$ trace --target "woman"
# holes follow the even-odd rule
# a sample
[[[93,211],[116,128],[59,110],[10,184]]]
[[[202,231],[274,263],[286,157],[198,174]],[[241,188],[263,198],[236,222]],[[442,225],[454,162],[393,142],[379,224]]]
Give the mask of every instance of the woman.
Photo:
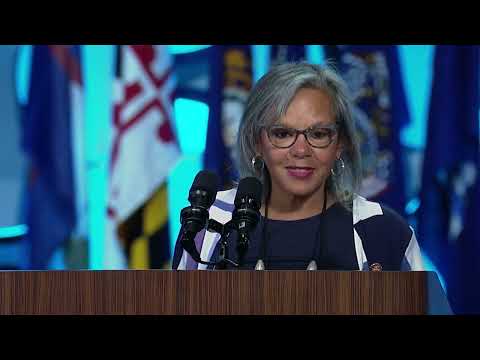
[[[366,200],[355,193],[359,186],[361,173],[359,149],[356,138],[350,103],[344,82],[332,69],[303,63],[289,63],[274,67],[259,80],[249,97],[239,129],[237,148],[237,161],[241,177],[254,176],[261,180],[265,192],[261,210],[261,220],[251,235],[250,246],[241,269],[294,270],[406,270],[423,270],[420,251],[413,231],[401,217],[384,205]],[[230,220],[236,189],[218,192],[216,201],[210,209],[210,217],[224,223]],[[217,262],[219,251],[219,234],[201,231],[195,239],[203,261]],[[173,262],[173,269],[207,269],[206,265],[196,263],[177,244]],[[236,241],[234,232],[228,242],[228,252],[234,262]]]

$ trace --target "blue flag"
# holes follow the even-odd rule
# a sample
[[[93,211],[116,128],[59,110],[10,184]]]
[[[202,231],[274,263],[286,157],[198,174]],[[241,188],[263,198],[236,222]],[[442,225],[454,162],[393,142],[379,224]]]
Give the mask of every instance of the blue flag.
[[[305,45],[272,45],[270,51],[270,60],[271,66],[287,62],[295,62],[305,60],[306,56]]]
[[[26,220],[28,227],[26,238],[29,249],[29,259],[27,267],[31,269],[46,269],[53,253],[69,239],[75,225],[75,193],[71,138],[72,134],[72,119],[75,111],[72,107],[79,105],[78,96],[81,83],[80,51],[79,46],[49,46],[33,46],[29,100],[24,113],[23,122],[22,146],[29,159],[29,181],[27,191]]]
[[[447,274],[447,290],[450,295],[452,306],[457,313],[472,314],[480,314],[480,287],[478,284],[480,277],[480,232],[478,226],[478,222],[480,218],[480,179],[478,175],[479,166],[477,166],[477,173],[475,187],[469,189],[470,200],[465,210],[464,226],[458,238],[457,260],[452,272],[453,276]]]
[[[450,303],[455,313],[480,313],[480,290],[478,285],[480,276],[479,260],[480,256],[479,246],[480,240],[478,229],[480,199],[478,194],[479,160],[479,46],[437,46],[435,57],[427,137],[423,169],[421,199],[418,217],[419,243],[444,279]]]
[[[354,102],[353,113],[357,129],[360,135],[360,145],[362,156],[362,163],[364,170],[364,179],[359,193],[371,200],[384,203],[403,215],[405,214],[405,187],[403,165],[404,163],[400,141],[400,131],[410,121],[399,63],[397,46],[379,46],[361,45],[345,46],[325,46],[326,56],[333,59],[341,75],[347,84]]]
[[[206,146],[204,156],[204,168],[215,172],[219,175],[224,186],[230,186],[234,180],[238,180],[238,171],[235,164],[235,146],[240,122],[249,93],[252,87],[253,78],[251,56],[251,50],[249,45],[223,45],[214,47],[210,53],[211,57],[210,88],[211,97]]]

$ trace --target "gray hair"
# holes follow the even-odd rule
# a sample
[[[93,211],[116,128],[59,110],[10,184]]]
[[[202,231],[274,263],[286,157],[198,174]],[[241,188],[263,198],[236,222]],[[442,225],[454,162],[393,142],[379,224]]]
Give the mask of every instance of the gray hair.
[[[311,88],[325,91],[330,97],[335,118],[339,125],[339,139],[343,142],[344,148],[341,156],[345,165],[343,169],[338,168],[337,161],[334,170],[335,175],[329,176],[326,185],[329,192],[348,209],[351,209],[351,204],[353,197],[359,186],[361,177],[361,163],[358,143],[346,84],[336,72],[331,64],[320,66],[303,62],[299,63],[286,63],[272,67],[270,71],[259,80],[250,94],[239,127],[236,151],[237,166],[241,178],[249,176],[257,177],[263,184],[265,197],[269,196],[271,183],[268,169],[264,168],[263,173],[259,174],[252,165],[252,159],[256,154],[256,145],[260,142],[262,128],[268,127],[280,120],[298,91],[303,88]]]

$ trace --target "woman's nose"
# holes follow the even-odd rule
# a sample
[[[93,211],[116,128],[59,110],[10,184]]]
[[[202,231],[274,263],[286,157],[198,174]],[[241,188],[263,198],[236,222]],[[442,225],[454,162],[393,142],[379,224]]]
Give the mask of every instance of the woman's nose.
[[[292,146],[291,149],[292,155],[299,157],[303,157],[307,156],[311,154],[311,148],[308,142],[307,143],[306,135],[304,134],[299,134],[295,142]]]

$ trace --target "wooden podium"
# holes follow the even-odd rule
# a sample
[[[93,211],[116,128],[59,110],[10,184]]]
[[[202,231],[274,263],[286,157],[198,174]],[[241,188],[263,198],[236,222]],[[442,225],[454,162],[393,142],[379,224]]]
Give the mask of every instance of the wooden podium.
[[[447,314],[452,313],[434,272],[367,272],[311,271],[188,271],[142,270],[86,271],[0,271],[0,314],[45,314],[52,315],[63,314],[76,315],[80,314],[189,315],[312,315],[337,314],[348,315],[373,314]]]

